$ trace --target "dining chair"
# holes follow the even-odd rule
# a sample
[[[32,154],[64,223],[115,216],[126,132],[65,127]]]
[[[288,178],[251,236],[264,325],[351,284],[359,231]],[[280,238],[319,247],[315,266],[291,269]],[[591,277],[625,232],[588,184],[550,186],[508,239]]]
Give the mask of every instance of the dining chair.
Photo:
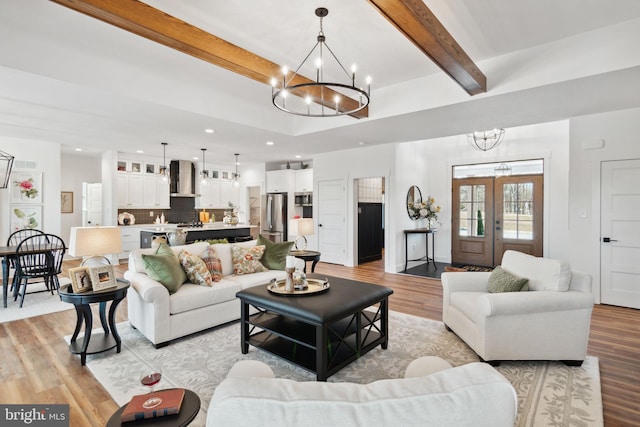
[[[8,237],[7,242],[7,246],[18,246],[19,243],[26,238],[36,235],[41,235],[45,233],[41,230],[35,229],[22,229],[14,232]],[[14,270],[13,278],[11,284],[10,293],[15,288],[17,276],[15,271],[16,267],[15,258],[10,256],[9,260],[9,268]]]
[[[15,256],[17,281],[14,291],[14,301],[20,295],[20,307],[23,306],[24,298],[27,293],[27,286],[30,284],[29,279],[42,279],[47,287],[53,293],[54,288],[57,292],[59,288],[58,274],[62,273],[62,263],[66,248],[64,241],[58,236],[51,234],[44,234],[30,236],[24,239],[18,245]]]

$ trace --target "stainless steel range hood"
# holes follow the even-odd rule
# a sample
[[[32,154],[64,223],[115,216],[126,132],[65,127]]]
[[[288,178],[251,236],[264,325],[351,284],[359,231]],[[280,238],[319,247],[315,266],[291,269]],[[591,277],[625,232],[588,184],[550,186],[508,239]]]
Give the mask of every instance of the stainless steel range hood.
[[[174,160],[170,162],[170,174],[171,178],[170,185],[170,196],[179,197],[195,197],[199,196],[195,190],[195,166],[191,161],[179,160]]]

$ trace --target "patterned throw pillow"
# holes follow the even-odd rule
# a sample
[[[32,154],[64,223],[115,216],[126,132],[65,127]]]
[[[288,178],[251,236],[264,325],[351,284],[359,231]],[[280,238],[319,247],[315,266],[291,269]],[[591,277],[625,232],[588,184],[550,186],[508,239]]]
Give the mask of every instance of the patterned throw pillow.
[[[269,271],[260,261],[264,253],[265,247],[264,245],[259,245],[251,247],[243,247],[236,245],[231,245],[232,255],[232,259],[234,274],[238,275]]]
[[[501,268],[501,266],[497,266],[490,275],[488,283],[488,292],[492,293],[509,292],[516,292],[528,290],[528,278],[520,278]]]
[[[195,284],[207,286],[212,286],[213,282],[213,279],[204,261],[196,255],[192,254],[185,250],[181,250],[178,257],[183,268],[190,282]]]
[[[222,279],[223,275],[222,270],[222,264],[220,258],[218,258],[214,248],[209,246],[205,251],[203,251],[200,257],[205,264],[207,268],[211,275],[214,282],[218,282]]]

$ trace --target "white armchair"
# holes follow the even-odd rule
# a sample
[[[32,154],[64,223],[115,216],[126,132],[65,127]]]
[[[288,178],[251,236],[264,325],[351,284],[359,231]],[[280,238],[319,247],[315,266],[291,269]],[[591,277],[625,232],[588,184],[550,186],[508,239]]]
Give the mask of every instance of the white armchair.
[[[448,272],[442,274],[443,298],[443,322],[475,351],[483,360],[497,362],[504,360],[560,360],[571,365],[580,365],[586,355],[591,316],[594,300],[591,290],[591,276],[570,270],[568,263],[552,259],[540,258],[514,251],[506,251],[503,257],[502,268],[515,276],[529,278],[529,292],[488,293],[487,286],[491,272]]]

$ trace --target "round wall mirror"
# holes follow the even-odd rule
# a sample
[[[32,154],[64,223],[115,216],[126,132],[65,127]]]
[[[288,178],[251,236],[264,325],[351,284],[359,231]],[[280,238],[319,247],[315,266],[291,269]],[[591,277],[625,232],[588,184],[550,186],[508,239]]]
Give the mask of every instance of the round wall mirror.
[[[418,215],[410,209],[410,205],[411,206],[418,204],[422,202],[422,196],[421,191],[419,187],[414,185],[409,188],[407,195],[407,210],[408,216],[412,219],[417,219]]]

